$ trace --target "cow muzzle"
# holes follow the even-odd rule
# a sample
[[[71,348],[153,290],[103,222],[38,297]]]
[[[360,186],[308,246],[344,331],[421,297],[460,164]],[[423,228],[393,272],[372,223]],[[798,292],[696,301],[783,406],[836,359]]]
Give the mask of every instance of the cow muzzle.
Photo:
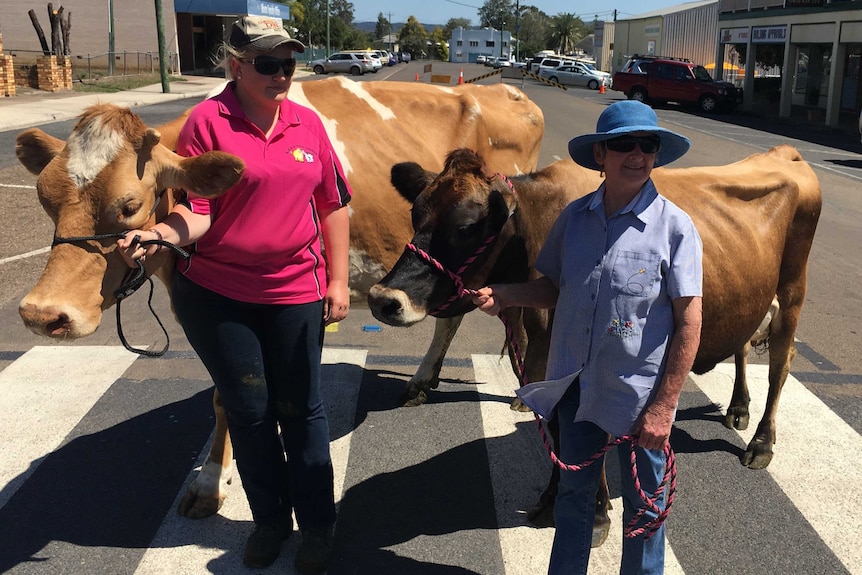
[[[376,319],[389,325],[400,327],[407,327],[422,321],[428,315],[426,307],[415,305],[404,290],[388,288],[376,283],[369,291],[368,300],[369,308]]]

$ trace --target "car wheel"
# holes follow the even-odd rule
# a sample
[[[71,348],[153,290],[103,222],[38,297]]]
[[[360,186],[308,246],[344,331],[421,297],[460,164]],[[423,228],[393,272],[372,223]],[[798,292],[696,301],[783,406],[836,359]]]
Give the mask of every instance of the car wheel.
[[[647,99],[647,95],[646,91],[642,88],[635,88],[630,92],[628,97],[630,100],[634,100],[646,103]]]
[[[350,70],[351,75],[357,76],[362,74],[362,72],[361,68],[357,66],[353,66]]]
[[[717,110],[718,104],[715,96],[707,94],[707,95],[702,96],[699,102],[699,106],[702,111],[707,113],[712,112]]]
[[[595,80],[590,80],[587,85],[588,89],[594,90],[598,89],[598,82]]]
[[[315,74],[321,75],[325,74],[324,66],[320,65],[315,65],[317,66],[314,66],[313,70]]]
[[[553,83],[559,83],[558,80],[559,79],[555,76],[552,76],[548,78],[549,81]]]

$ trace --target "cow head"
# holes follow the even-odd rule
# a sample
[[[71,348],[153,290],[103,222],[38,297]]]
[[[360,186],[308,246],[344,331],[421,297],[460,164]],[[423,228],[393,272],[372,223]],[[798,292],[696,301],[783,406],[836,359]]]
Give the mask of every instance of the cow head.
[[[514,234],[513,216],[518,208],[518,198],[509,180],[502,175],[489,172],[480,156],[471,150],[461,149],[449,153],[442,173],[435,174],[414,163],[396,164],[391,171],[392,184],[412,204],[412,221],[415,232],[411,245],[419,250],[406,249],[390,272],[370,290],[368,300],[373,316],[390,325],[407,326],[422,320],[429,313],[441,317],[460,315],[474,309],[470,296],[458,297],[458,284],[450,275],[425,259],[419,249],[448,271],[458,275],[466,288],[478,288],[492,280],[504,281],[494,276],[496,263],[501,260],[526,273],[527,261],[523,245]],[[504,278],[509,282],[517,278]]]
[[[222,152],[211,152],[192,158],[182,158],[160,143],[160,132],[148,127],[129,109],[106,104],[89,107],[77,122],[67,142],[52,137],[37,129],[26,130],[17,137],[16,156],[28,170],[38,176],[37,191],[40,203],[55,225],[55,238],[75,238],[110,234],[153,225],[168,213],[173,204],[174,194],[164,192],[170,188],[182,188],[207,197],[215,197],[234,185],[242,175],[244,162]],[[116,237],[102,240],[85,240],[54,244],[44,272],[35,286],[20,302],[19,312],[26,326],[36,334],[58,338],[78,338],[92,334],[99,325],[102,311],[115,303],[113,292],[119,287],[128,268],[115,249]],[[146,271],[150,275],[161,266],[169,266],[174,262],[167,249],[146,261]]]

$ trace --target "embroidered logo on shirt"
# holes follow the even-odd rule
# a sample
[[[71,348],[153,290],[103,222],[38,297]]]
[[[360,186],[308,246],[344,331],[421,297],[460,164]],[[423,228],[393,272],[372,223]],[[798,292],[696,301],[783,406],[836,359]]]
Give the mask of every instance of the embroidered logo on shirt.
[[[303,150],[299,148],[293,150],[292,154],[295,161],[301,163],[314,163],[314,157],[312,153]]]
[[[613,319],[607,330],[608,334],[623,338],[627,338],[633,336],[635,333],[632,321],[627,321],[623,322],[619,319]]]

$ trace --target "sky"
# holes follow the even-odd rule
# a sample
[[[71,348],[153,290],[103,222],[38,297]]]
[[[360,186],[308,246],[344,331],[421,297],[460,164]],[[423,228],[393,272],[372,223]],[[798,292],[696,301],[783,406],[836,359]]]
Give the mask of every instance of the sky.
[[[450,18],[467,18],[475,26],[479,25],[478,10],[484,4],[484,0],[351,0],[354,7],[354,22],[376,21],[381,11],[390,22],[405,22],[411,14],[422,24],[436,24],[445,25]],[[592,21],[597,15],[599,20],[613,20],[612,12],[615,8],[618,12],[618,18],[626,18],[667,7],[681,4],[684,0],[611,0],[607,2],[562,0],[523,0],[521,4],[536,6],[550,16],[562,13],[570,13],[580,17],[585,21]]]

